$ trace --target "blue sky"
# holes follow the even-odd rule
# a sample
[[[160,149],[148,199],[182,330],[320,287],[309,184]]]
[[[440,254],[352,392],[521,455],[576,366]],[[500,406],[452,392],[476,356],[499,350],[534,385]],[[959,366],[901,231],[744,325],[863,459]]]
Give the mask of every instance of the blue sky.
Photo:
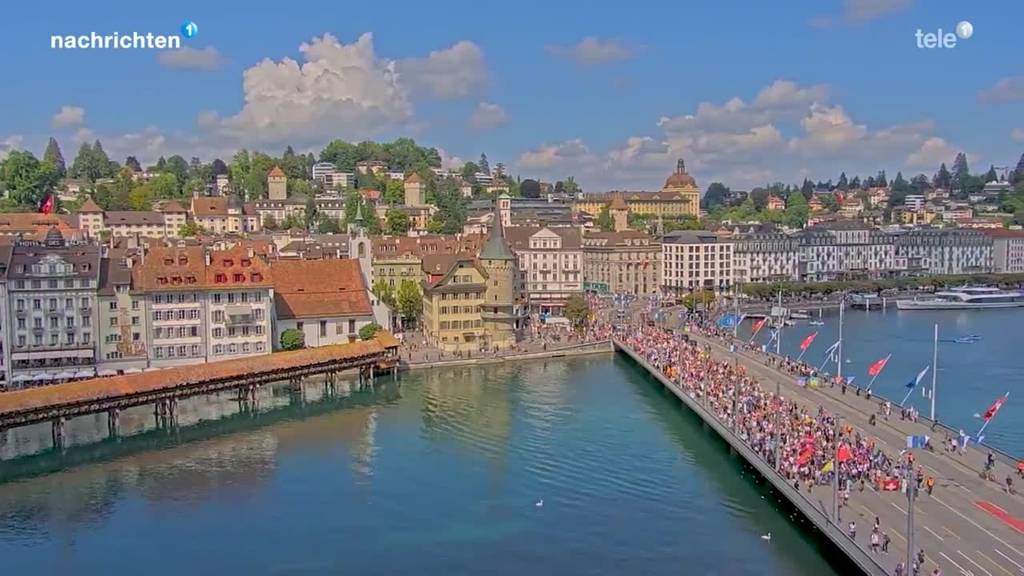
[[[522,175],[553,179],[574,174],[587,190],[657,187],[681,155],[702,186],[716,179],[739,189],[771,181],[835,178],[840,170],[866,175],[878,170],[930,173],[962,149],[977,168],[1015,163],[1024,149],[1024,40],[1019,31],[1024,5],[1018,1],[844,0],[768,2],[637,2],[590,5],[528,1],[493,7],[487,2],[380,3],[376,2],[227,3],[209,2],[143,3],[133,2],[17,4],[6,7],[10,26],[0,42],[7,74],[0,100],[0,151],[20,146],[40,153],[48,135],[57,136],[69,161],[81,140],[99,138],[116,160],[133,153],[145,162],[174,153],[211,159],[245,146],[279,154],[286,144],[318,152],[329,139],[391,138],[406,135],[444,150],[448,163],[485,153]],[[173,34],[190,18],[201,30],[179,55],[147,50],[51,50],[50,35],[136,31]],[[952,49],[918,49],[914,31],[952,30],[961,19],[973,23],[975,34]]]

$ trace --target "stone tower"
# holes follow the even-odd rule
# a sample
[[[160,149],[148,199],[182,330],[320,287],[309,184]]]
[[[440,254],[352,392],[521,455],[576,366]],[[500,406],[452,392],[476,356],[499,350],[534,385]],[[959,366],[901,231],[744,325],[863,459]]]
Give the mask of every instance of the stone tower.
[[[486,289],[481,307],[481,317],[484,324],[484,331],[490,348],[507,349],[515,343],[515,294],[516,260],[508,246],[504,234],[504,228],[500,215],[496,213],[493,219],[493,224],[486,242],[478,258],[481,265],[487,273]]]
[[[268,198],[271,200],[287,200],[287,178],[281,167],[275,166],[269,173],[267,178],[268,192]]]
[[[498,213],[500,216],[502,226],[511,226],[511,196],[506,193],[502,193],[497,197],[498,209]]]
[[[609,206],[609,210],[613,223],[613,229],[617,232],[628,229],[628,206],[622,196],[622,194],[615,194]]]
[[[405,206],[423,206],[425,203],[425,184],[421,176],[414,172],[405,177],[404,184]]]

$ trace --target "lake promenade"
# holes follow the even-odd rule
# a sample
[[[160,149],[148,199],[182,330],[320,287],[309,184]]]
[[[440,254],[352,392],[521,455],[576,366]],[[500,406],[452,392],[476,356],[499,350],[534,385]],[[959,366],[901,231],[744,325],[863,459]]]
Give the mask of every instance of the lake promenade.
[[[907,548],[912,545],[915,559],[919,550],[925,551],[920,574],[951,574],[1005,576],[1024,574],[1024,505],[1021,494],[1011,495],[1001,487],[1006,475],[1017,479],[1011,460],[997,459],[994,473],[999,483],[986,480],[980,474],[989,453],[970,446],[963,452],[948,453],[941,444],[944,432],[933,431],[929,422],[900,420],[897,410],[887,418],[878,414],[878,402],[854,395],[851,388],[844,395],[840,388],[813,388],[800,385],[796,377],[766,364],[767,356],[730,347],[728,341],[687,330],[686,335],[705,349],[715,361],[730,364],[754,378],[765,392],[777,391],[787,400],[796,402],[809,412],[817,411],[836,416],[838,423],[859,437],[869,439],[873,446],[897,461],[906,457],[907,436],[931,436],[934,449],[913,449],[914,469],[936,480],[931,494],[922,486],[914,500],[912,542],[908,542],[908,496],[903,490],[884,490],[875,485],[840,487],[839,496],[844,501],[837,520],[833,515],[834,488],[830,482],[808,482],[795,491],[793,484],[750,447],[714,411],[702,407],[695,394],[648,363],[644,354],[618,339],[615,346],[633,358],[693,410],[856,564],[866,574],[896,574],[896,565],[907,557]],[[880,535],[889,537],[888,552],[871,551],[870,536],[877,521]]]

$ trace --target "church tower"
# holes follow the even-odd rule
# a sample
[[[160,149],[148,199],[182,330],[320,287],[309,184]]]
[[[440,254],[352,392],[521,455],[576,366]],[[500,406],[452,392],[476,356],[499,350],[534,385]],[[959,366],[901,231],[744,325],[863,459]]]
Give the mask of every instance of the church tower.
[[[267,177],[268,198],[271,200],[287,200],[287,178],[285,173],[279,166],[275,166],[269,173]]]
[[[516,260],[508,246],[504,234],[504,228],[500,214],[495,213],[493,223],[486,243],[480,253],[478,260],[488,275],[484,300],[481,306],[481,317],[484,324],[484,331],[490,348],[507,349],[515,343],[515,294]]]

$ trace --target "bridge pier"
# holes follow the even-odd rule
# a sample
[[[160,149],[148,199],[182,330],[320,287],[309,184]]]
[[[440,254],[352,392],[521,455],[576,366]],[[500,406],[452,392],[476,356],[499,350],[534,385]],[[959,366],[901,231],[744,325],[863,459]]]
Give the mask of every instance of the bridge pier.
[[[107,411],[108,438],[115,439],[119,436],[119,409],[113,408]]]
[[[66,439],[65,434],[65,419],[62,417],[58,417],[52,421],[51,431],[53,447],[58,450],[63,451],[65,448]]]

